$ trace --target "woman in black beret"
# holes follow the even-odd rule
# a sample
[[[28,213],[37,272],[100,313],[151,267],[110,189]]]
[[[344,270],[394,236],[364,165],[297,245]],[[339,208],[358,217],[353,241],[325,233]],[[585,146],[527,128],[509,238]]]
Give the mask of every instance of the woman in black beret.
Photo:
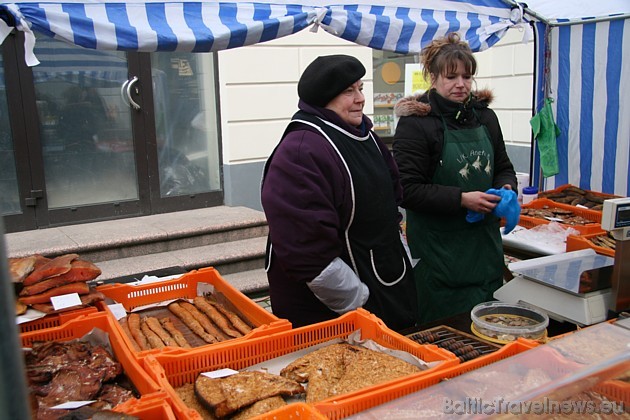
[[[411,265],[400,237],[398,201],[402,198],[396,165],[388,149],[372,130],[372,122],[362,113],[365,102],[362,78],[367,71],[358,59],[346,55],[319,56],[305,69],[298,83],[299,107],[265,166],[262,184],[261,197],[269,228],[266,266],[269,283],[272,309],[275,315],[289,320],[296,327],[332,319],[347,312],[361,307],[375,314],[395,331],[414,326],[416,297]]]

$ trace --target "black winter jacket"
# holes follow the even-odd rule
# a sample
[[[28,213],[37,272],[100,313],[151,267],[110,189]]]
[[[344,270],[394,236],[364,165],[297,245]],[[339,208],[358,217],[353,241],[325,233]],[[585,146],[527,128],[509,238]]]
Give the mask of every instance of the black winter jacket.
[[[462,104],[447,100],[432,90],[419,96],[402,98],[395,106],[395,112],[399,119],[395,134],[393,146],[394,156],[399,168],[403,190],[403,198],[402,207],[421,213],[427,213],[447,215],[454,215],[461,211],[461,189],[458,187],[433,184],[432,180],[441,156],[444,138],[442,115],[449,130],[478,127],[482,123],[489,131],[494,152],[494,170],[493,187],[498,189],[507,184],[511,185],[513,190],[517,191],[517,181],[513,166],[507,154],[500,126],[496,114],[488,106],[492,99],[491,91],[484,90],[476,92],[466,104]]]

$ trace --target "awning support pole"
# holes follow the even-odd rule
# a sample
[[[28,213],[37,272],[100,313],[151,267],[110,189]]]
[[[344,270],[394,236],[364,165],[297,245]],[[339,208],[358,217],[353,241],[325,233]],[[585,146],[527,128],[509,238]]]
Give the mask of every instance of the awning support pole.
[[[0,331],[0,377],[0,418],[6,419],[27,420],[31,419],[30,411],[28,403],[29,399],[27,390],[25,365],[18,333],[18,329],[15,319],[15,296],[14,287],[9,275],[4,233],[4,221],[0,216]]]

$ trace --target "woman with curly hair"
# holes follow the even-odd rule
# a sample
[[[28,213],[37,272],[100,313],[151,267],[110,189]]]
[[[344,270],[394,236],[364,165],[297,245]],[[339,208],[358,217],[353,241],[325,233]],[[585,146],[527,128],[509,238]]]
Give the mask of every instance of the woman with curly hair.
[[[404,98],[395,105],[395,112],[399,118],[393,145],[394,156],[399,167],[403,189],[403,206],[406,210],[407,224],[407,237],[413,258],[420,260],[414,269],[419,305],[419,322],[422,323],[469,311],[475,304],[493,299],[493,292],[502,285],[504,260],[498,218],[491,213],[501,198],[497,195],[486,193],[491,188],[516,190],[517,182],[513,166],[507,154],[500,126],[496,114],[488,106],[492,98],[490,91],[473,92],[472,87],[477,67],[475,58],[467,43],[456,33],[449,33],[445,37],[436,39],[423,49],[420,56],[425,77],[430,83],[430,89],[420,96]],[[466,215],[469,210],[483,214],[483,220],[476,223],[466,222]]]

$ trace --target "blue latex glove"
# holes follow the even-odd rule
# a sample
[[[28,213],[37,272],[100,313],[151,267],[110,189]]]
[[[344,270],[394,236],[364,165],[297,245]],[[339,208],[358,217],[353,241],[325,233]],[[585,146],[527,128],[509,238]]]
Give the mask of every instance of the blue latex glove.
[[[501,198],[492,212],[495,216],[506,219],[506,224],[503,231],[503,235],[510,233],[518,223],[521,209],[517,199],[517,195],[514,191],[503,188],[499,189],[489,189],[485,193],[497,195]],[[469,209],[466,216],[466,222],[473,223],[483,220],[484,214],[470,210]]]

